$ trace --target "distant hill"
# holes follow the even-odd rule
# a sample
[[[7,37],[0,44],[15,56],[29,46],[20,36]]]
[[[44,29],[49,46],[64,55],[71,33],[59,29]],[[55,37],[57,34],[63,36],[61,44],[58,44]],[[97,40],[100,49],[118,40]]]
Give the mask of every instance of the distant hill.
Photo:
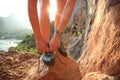
[[[11,15],[7,17],[0,17],[0,38],[4,37],[5,38],[11,38],[22,39],[26,37],[24,36],[31,34],[32,32],[32,30],[27,28],[28,25],[22,22],[21,22],[18,20],[17,19],[15,15]]]

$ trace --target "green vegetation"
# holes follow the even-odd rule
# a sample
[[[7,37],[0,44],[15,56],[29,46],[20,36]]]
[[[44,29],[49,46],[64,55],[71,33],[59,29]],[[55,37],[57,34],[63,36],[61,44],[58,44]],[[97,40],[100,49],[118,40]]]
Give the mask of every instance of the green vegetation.
[[[11,50],[9,51],[14,50],[22,52],[26,52],[37,53],[37,51],[35,43],[34,35],[27,35],[24,40],[20,43],[19,43],[17,47],[12,47],[8,50]]]
[[[24,40],[20,43],[19,43],[17,47],[12,47],[8,50],[11,51],[13,50],[14,51],[26,52],[37,53],[37,51],[35,43],[34,35],[33,34],[31,35],[27,35]],[[54,33],[54,22],[51,22],[51,35],[50,33],[51,39]]]
[[[16,16],[12,15],[11,16],[5,17],[0,17],[0,38],[4,37],[2,38],[6,39],[10,39],[13,38],[17,39],[21,39],[25,38],[26,35],[28,35],[32,34],[32,30],[25,28],[29,25],[27,25],[24,23],[17,20]]]
[[[15,51],[26,52],[37,53],[37,51],[35,43],[34,35],[33,34],[31,35],[27,35],[24,40],[20,43],[19,43],[17,47],[12,47],[8,50],[10,51],[14,50]],[[50,37],[51,39],[54,33],[54,22],[51,22],[51,32]],[[68,25],[68,26],[64,32],[64,34],[68,34],[66,33],[70,32],[70,27],[69,26],[71,25]]]
[[[92,2],[90,3],[89,4],[90,7],[94,7],[94,5]]]
[[[26,28],[26,30],[22,29],[17,29],[19,30],[6,30],[0,31],[0,37],[3,37],[4,35],[4,39],[12,39],[10,38],[18,39],[22,39],[26,37],[24,36],[31,34],[31,30],[27,30]]]

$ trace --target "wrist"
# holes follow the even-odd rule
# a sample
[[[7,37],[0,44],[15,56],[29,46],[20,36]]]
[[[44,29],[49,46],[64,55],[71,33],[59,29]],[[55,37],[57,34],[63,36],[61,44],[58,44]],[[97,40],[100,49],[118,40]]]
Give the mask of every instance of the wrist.
[[[62,31],[58,30],[55,31],[55,35],[56,35],[60,37],[62,37],[63,33]]]

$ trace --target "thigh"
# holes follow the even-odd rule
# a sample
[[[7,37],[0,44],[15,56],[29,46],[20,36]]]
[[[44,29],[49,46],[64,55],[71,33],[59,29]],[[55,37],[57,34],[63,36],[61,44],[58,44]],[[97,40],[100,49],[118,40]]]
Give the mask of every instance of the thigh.
[[[67,1],[68,0],[56,0],[57,4],[57,12],[62,13],[62,12]]]
[[[39,0],[40,2],[40,6],[42,10],[47,10],[50,6],[50,1],[48,0]]]

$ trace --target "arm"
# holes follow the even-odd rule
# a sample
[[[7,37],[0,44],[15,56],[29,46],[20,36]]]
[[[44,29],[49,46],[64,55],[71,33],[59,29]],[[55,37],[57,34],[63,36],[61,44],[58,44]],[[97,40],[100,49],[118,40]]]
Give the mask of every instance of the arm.
[[[75,5],[76,1],[77,0],[67,0],[67,2],[63,11],[62,16],[60,22],[58,26],[58,27],[57,31],[58,30],[61,32],[63,32],[66,27],[66,26],[68,23],[70,19]]]
[[[36,46],[39,52],[44,53],[46,51],[48,51],[47,43],[44,39],[41,34],[40,30],[39,26],[40,28],[39,23],[37,11],[37,1],[39,0],[28,0],[28,12],[30,21],[33,29],[36,41]]]
[[[60,46],[60,40],[62,35],[61,34],[64,30],[66,28],[66,24],[67,25],[72,14],[72,12],[74,8],[76,1],[77,0],[67,0],[66,4],[63,10],[61,18],[58,26],[57,29],[59,32],[60,33],[55,33],[51,41],[50,46],[51,47],[50,50],[53,51],[57,50]]]

